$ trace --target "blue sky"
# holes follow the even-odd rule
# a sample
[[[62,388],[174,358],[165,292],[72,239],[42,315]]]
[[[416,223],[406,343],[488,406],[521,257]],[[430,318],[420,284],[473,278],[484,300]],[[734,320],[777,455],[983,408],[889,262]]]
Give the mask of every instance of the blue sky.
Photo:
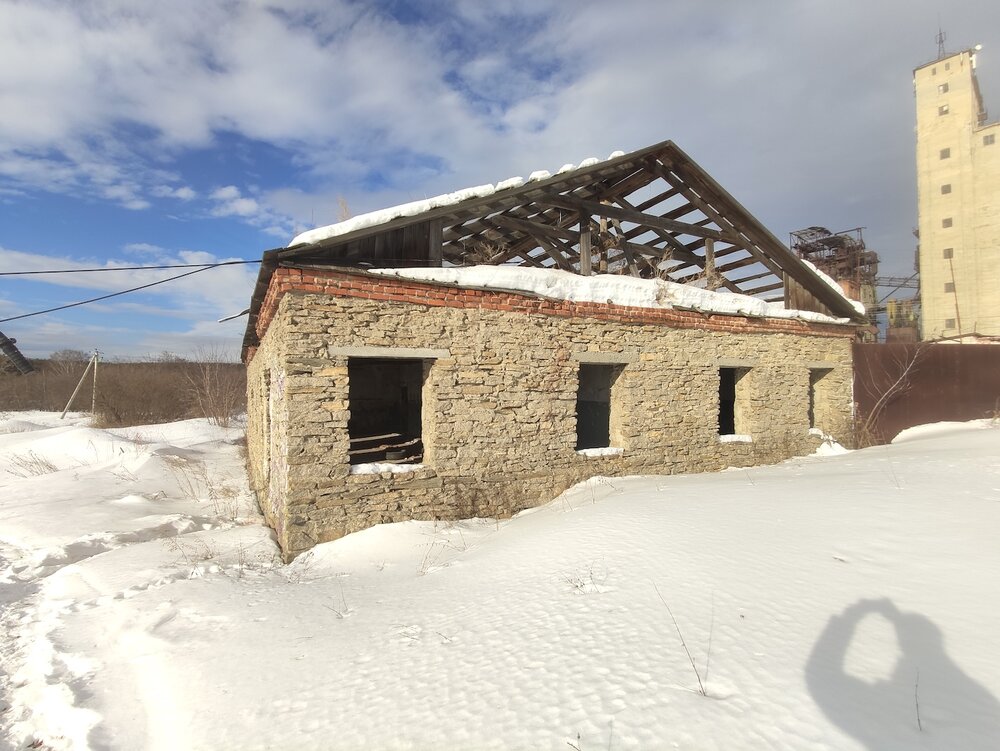
[[[911,71],[935,56],[938,23],[947,30],[949,51],[982,43],[978,69],[986,104],[1000,112],[1000,3],[993,2],[720,0],[713,2],[616,0],[430,0],[426,2],[327,0],[173,0],[169,2],[0,0],[0,271],[255,259],[266,249],[285,245],[297,231],[337,221],[341,197],[355,214],[415,199],[673,139],[778,235],[816,224],[839,230],[865,225],[867,243],[883,257],[883,274],[911,273],[916,212]],[[235,265],[95,305],[0,324],[32,358],[63,348],[93,349],[124,358],[213,348],[236,355],[246,319],[220,324],[215,320],[246,308],[257,269]],[[121,272],[50,277],[0,277],[0,319],[147,283],[172,272]]]

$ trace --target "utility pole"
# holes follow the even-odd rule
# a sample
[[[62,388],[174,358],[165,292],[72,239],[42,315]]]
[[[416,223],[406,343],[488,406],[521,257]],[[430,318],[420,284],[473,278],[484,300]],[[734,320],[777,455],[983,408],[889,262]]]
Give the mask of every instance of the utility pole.
[[[64,419],[72,404],[79,392],[91,368],[94,367],[92,403],[92,416],[96,410],[97,363],[101,353],[95,349],[93,354],[86,367],[78,383],[60,417],[60,419]]]

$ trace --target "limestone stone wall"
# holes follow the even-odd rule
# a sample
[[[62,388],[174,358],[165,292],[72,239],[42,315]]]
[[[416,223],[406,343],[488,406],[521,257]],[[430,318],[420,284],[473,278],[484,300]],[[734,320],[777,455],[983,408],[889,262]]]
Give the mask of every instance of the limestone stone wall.
[[[756,319],[542,300],[525,295],[453,288],[357,274],[278,269],[257,325],[262,340],[248,364],[249,401],[248,450],[252,482],[288,558],[312,546],[381,522],[507,515],[547,501],[576,482],[592,476],[707,471],[774,461],[814,449],[817,439],[809,434],[810,374],[817,370],[813,402],[817,426],[846,440],[851,418],[851,327],[807,324],[783,319]],[[422,402],[423,468],[406,473],[352,474],[348,456],[348,360],[360,356],[418,357],[426,362]],[[578,374],[581,363],[615,364],[621,368],[611,392],[611,442],[620,455],[588,457],[575,451]],[[719,439],[718,426],[720,367],[740,368],[737,398],[745,439]]]

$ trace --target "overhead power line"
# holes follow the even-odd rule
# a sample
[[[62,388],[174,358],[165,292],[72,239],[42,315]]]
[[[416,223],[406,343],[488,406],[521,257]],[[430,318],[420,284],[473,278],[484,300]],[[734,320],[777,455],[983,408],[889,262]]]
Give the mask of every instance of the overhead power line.
[[[222,266],[261,263],[257,260],[238,260],[222,262],[199,264],[178,264],[108,267],[73,269],[34,270],[24,271],[12,271],[0,272],[0,276],[33,275],[84,273],[109,272],[121,271],[154,270],[186,268],[212,268]]]
[[[224,262],[216,264],[204,265],[187,272],[128,289],[89,299],[34,312],[0,319],[0,323],[4,323],[63,310],[101,301],[167,283],[211,269],[226,265],[230,265],[237,262]]]

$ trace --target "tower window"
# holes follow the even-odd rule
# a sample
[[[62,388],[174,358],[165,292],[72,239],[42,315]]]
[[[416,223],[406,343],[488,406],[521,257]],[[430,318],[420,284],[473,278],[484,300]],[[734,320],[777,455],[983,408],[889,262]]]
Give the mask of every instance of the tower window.
[[[944,184],[942,185],[941,186],[941,194],[948,194],[952,192],[952,188],[951,184]]]
[[[954,253],[953,252],[953,248],[944,248],[942,254],[944,259],[949,259],[953,258]]]
[[[948,114],[949,110],[949,105],[945,104],[938,107],[938,113],[939,115],[943,115]]]
[[[955,282],[946,282],[944,285],[944,291],[947,293],[953,293],[955,290]]]
[[[950,318],[945,320],[944,329],[956,329],[956,319]]]
[[[947,83],[943,83],[938,86],[938,92],[944,94],[942,93],[947,93],[949,90],[949,84]]]
[[[995,134],[989,134],[983,136],[983,146],[989,145],[993,145],[995,142]]]
[[[945,64],[945,71],[950,70],[950,62],[946,63]]]
[[[940,159],[946,159],[950,158],[951,154],[950,153],[950,148],[940,149]]]
[[[952,218],[948,217],[950,218],[944,218],[942,221],[942,227],[945,228],[949,228],[953,226],[953,222]]]

